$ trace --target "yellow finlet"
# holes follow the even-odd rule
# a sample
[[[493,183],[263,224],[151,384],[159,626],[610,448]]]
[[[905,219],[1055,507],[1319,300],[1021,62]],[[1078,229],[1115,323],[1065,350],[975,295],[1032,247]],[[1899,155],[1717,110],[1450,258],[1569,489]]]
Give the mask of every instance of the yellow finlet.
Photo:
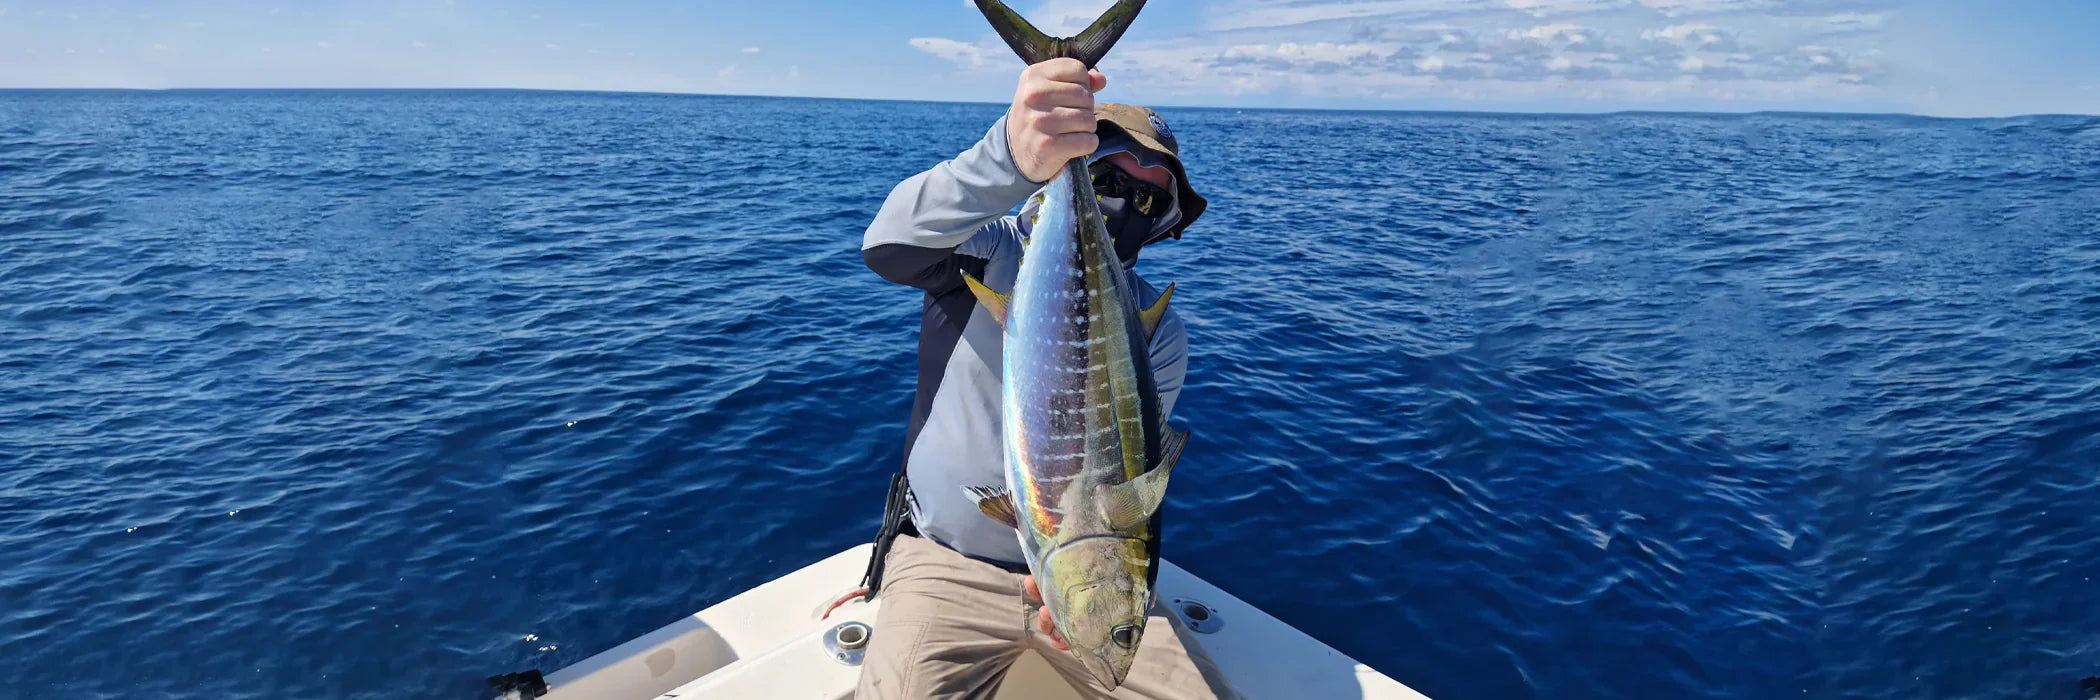
[[[1164,290],[1152,306],[1140,312],[1140,318],[1143,330],[1148,341],[1154,336],[1159,325],[1164,317],[1169,301],[1175,291],[1175,285],[1171,282],[1168,287]]]
[[[1004,327],[1006,320],[1009,304],[1009,297],[992,290],[967,273],[961,273],[967,286],[973,294],[999,324]]]

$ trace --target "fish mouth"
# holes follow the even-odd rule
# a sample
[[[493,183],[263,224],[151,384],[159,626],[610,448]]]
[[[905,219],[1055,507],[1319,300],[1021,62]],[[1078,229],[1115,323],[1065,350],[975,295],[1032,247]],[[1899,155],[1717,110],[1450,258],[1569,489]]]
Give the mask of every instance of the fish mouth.
[[[1090,671],[1095,678],[1110,690],[1118,689],[1127,677],[1131,664],[1130,657],[1117,655],[1112,652],[1081,655],[1082,664]]]

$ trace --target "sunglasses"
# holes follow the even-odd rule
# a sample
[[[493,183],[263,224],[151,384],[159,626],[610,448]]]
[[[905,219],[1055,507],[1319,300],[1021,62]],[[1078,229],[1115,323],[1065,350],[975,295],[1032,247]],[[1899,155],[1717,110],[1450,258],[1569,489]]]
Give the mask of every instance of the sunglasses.
[[[1089,172],[1095,192],[1098,196],[1128,200],[1139,214],[1150,217],[1161,217],[1170,210],[1173,200],[1173,194],[1166,189],[1132,176],[1104,158],[1090,165]]]

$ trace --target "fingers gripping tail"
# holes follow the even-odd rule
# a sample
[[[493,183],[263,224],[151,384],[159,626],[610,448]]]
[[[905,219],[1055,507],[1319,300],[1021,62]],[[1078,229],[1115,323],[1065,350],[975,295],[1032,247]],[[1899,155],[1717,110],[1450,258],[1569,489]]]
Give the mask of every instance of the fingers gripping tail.
[[[1026,62],[1031,65],[1057,58],[1075,58],[1091,69],[1105,56],[1136,17],[1146,0],[1120,0],[1086,29],[1074,37],[1053,38],[1044,34],[999,0],[975,0],[977,5],[1003,40]]]

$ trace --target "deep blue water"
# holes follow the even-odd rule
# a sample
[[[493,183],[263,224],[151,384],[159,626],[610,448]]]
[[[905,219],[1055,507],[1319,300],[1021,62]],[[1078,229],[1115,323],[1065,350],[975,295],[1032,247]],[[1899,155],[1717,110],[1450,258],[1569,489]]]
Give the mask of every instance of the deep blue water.
[[[1910,117],[1626,115],[1596,117],[1168,110],[1211,211],[1183,240],[1147,252],[1148,276],[1180,283],[1193,367],[1178,413],[1196,434],[1169,498],[1168,557],[1438,700],[1473,698],[2073,697],[2076,678],[2100,673],[2100,118],[1942,121]],[[475,697],[486,674],[571,663],[870,536],[908,414],[919,297],[861,267],[858,237],[892,183],[968,146],[999,113],[999,106],[506,92],[0,92],[0,641],[5,698]]]

